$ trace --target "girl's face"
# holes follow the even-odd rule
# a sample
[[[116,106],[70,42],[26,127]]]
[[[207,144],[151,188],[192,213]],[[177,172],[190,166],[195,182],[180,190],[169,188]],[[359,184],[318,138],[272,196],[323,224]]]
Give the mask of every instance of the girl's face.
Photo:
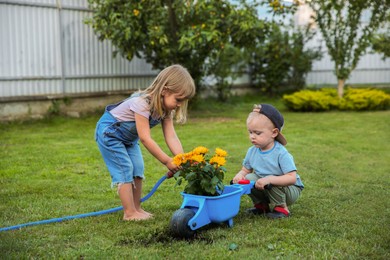
[[[186,99],[187,99],[184,95],[176,93],[174,93],[168,90],[163,90],[162,95],[163,101],[163,105],[165,110],[170,111],[174,110],[181,106]]]
[[[266,151],[272,148],[274,144],[274,140],[278,134],[278,129],[274,127],[273,123],[264,115],[259,115],[250,120],[247,124],[247,128],[249,133],[249,138],[252,144],[263,151]]]

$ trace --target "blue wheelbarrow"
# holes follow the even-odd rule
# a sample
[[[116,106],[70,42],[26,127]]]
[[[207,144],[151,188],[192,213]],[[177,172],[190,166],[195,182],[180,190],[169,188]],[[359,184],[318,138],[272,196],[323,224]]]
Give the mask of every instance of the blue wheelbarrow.
[[[183,192],[181,194],[183,197],[183,202],[180,209],[177,210],[173,215],[170,222],[170,229],[174,236],[182,238],[190,238],[194,236],[196,232],[196,230],[211,223],[226,223],[229,227],[233,227],[233,218],[238,214],[240,206],[240,200],[242,195],[251,193],[251,190],[254,186],[254,182],[244,181],[240,181],[239,184],[226,185],[221,195],[213,197],[214,196],[204,196],[188,194]]]

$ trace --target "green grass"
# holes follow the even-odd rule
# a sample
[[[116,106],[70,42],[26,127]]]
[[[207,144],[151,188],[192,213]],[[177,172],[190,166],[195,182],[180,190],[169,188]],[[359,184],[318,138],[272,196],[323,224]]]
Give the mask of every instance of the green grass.
[[[184,186],[175,187],[173,179],[165,181],[151,198],[143,203],[145,209],[152,212],[155,217],[151,220],[140,222],[123,222],[121,212],[57,223],[27,227],[20,230],[0,232],[0,255],[2,259],[35,259],[39,258],[70,259],[185,259],[276,259],[390,259],[390,190],[389,111],[368,112],[293,113],[286,111],[280,100],[258,100],[270,102],[280,108],[285,117],[286,125],[283,131],[289,142],[287,147],[293,155],[300,174],[306,186],[299,201],[291,207],[293,214],[292,218],[276,221],[246,214],[245,209],[252,206],[248,196],[241,197],[240,212],[234,219],[234,227],[230,228],[223,224],[211,224],[201,229],[195,239],[188,241],[171,238],[168,228],[170,218],[182,203],[180,192]],[[100,115],[94,115],[79,119],[57,117],[40,121],[2,124],[0,130],[0,227],[102,210],[121,206],[115,190],[110,189],[110,178],[94,140],[94,127]],[[219,147],[229,152],[227,167],[226,184],[241,167],[241,163],[250,144],[248,140],[245,124],[247,114],[255,102],[253,98],[232,99],[229,104],[204,102],[207,106],[199,105],[196,110],[190,111],[189,123],[175,127],[186,151],[200,145],[213,149]],[[147,176],[144,186],[145,195],[167,170],[143,149]],[[161,130],[158,126],[151,132],[158,143],[167,150],[161,134]],[[239,248],[229,251],[229,246],[234,243]]]

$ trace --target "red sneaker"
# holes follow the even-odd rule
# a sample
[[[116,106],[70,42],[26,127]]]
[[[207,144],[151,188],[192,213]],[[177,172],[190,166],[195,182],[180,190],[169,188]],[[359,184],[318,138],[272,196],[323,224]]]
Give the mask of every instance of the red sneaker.
[[[273,212],[268,213],[266,214],[268,218],[275,219],[290,217],[291,215],[287,210],[281,207],[275,207],[273,211]]]

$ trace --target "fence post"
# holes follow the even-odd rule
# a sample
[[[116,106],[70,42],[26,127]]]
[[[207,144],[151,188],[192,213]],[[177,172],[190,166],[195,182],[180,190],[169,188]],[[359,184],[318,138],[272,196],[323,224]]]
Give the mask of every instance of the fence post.
[[[58,17],[59,37],[60,50],[61,64],[61,70],[60,68],[61,74],[61,84],[62,94],[65,95],[66,91],[66,81],[65,77],[66,75],[66,71],[65,60],[66,56],[64,52],[64,34],[63,30],[62,13],[62,4],[61,0],[56,0],[56,4],[58,12]]]

